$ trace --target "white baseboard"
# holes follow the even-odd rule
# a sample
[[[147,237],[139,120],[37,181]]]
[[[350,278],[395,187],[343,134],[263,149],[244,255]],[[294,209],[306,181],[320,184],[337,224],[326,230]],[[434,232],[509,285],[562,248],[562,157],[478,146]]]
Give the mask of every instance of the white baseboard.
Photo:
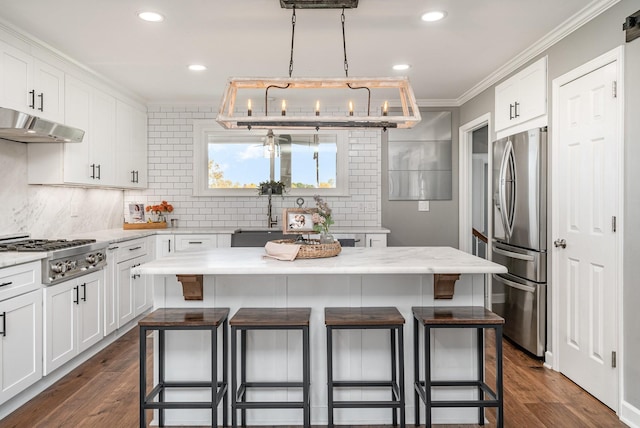
[[[632,428],[640,428],[640,409],[636,407],[625,401],[622,401],[620,410],[619,415],[620,420],[624,423],[628,425]]]
[[[545,368],[555,370],[554,368],[554,364],[553,353],[550,351],[546,351],[544,355],[544,361],[543,365]]]

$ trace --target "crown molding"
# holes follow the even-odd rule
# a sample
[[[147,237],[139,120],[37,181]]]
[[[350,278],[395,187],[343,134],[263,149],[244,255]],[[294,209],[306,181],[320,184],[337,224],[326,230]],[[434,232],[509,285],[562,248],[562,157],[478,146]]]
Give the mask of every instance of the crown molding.
[[[460,106],[494,85],[514,72],[519,68],[579,28],[604,12],[619,2],[621,0],[595,0],[574,15],[563,22],[533,45],[528,48],[464,93],[456,100],[456,105]]]

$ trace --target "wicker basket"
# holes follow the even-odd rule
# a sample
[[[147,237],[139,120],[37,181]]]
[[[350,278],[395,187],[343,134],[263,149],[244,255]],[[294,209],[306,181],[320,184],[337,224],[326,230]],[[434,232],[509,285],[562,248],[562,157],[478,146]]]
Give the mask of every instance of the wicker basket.
[[[341,251],[340,243],[336,241],[330,244],[320,244],[319,240],[315,239],[308,239],[307,242],[312,242],[311,244],[301,245],[296,258],[299,259],[324,258],[337,256]],[[296,244],[296,240],[275,240],[270,242],[282,244]]]

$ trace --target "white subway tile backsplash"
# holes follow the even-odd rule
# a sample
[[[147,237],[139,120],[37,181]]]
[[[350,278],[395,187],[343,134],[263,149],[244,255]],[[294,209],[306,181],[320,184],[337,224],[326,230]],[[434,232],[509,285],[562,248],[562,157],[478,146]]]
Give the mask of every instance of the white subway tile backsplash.
[[[208,105],[153,105],[148,108],[149,168],[147,190],[137,190],[125,191],[124,204],[136,202],[154,205],[165,199],[174,205],[175,210],[169,217],[179,218],[181,227],[266,227],[267,199],[258,196],[244,197],[193,197],[193,119],[214,119],[217,113],[217,107]],[[380,130],[353,130],[349,136],[349,179],[350,197],[325,197],[333,210],[337,227],[381,227],[381,217],[379,212],[364,212],[364,206],[380,206],[380,173],[381,169]],[[295,197],[272,198],[273,214],[280,220],[283,207],[296,207]],[[344,110],[337,109],[328,113],[338,115],[345,114]],[[312,197],[305,197],[306,206],[313,206]]]

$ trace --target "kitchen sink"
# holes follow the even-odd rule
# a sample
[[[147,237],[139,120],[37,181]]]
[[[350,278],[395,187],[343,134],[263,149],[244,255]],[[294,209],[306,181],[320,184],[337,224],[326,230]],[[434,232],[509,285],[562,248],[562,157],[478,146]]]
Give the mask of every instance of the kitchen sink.
[[[298,238],[298,234],[284,234],[281,230],[273,229],[266,229],[262,230],[237,230],[231,237],[231,247],[264,247],[268,241],[283,239],[292,239],[294,240]]]

